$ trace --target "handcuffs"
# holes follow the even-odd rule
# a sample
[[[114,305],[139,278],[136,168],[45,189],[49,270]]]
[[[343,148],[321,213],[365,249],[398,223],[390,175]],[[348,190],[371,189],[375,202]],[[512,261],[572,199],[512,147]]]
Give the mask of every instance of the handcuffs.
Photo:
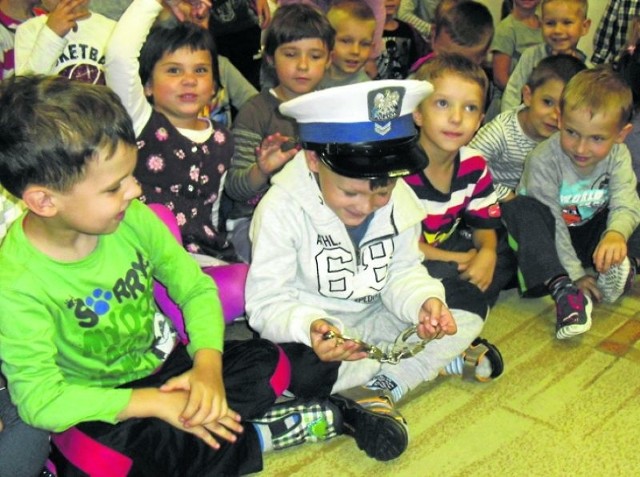
[[[334,338],[338,340],[351,341],[360,346],[360,350],[368,353],[368,358],[376,360],[382,363],[397,364],[403,359],[409,358],[414,356],[421,351],[431,339],[426,339],[410,344],[406,342],[412,335],[417,334],[417,324],[403,331],[389,348],[385,350],[356,338],[349,337],[333,331],[326,332],[323,336],[323,340],[329,340]]]

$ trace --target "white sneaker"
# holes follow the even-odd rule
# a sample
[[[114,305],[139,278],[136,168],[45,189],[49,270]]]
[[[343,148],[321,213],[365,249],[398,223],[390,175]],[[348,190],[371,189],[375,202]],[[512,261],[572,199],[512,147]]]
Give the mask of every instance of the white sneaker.
[[[619,265],[611,266],[607,272],[599,274],[597,278],[597,286],[602,291],[603,297],[603,301],[607,303],[614,303],[623,294],[631,288],[635,278],[635,267],[631,265],[630,258],[626,257]]]

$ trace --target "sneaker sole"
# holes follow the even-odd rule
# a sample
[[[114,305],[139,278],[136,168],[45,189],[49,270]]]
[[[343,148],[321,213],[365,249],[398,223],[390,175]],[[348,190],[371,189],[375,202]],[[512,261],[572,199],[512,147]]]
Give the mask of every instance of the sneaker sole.
[[[399,422],[395,418],[368,410],[354,401],[339,395],[334,395],[329,398],[341,410],[343,421],[343,432],[354,437],[359,448],[363,450],[367,455],[380,461],[387,461],[399,457],[407,448],[409,439],[406,426]]]
[[[607,283],[607,274],[599,274],[596,281],[597,286],[603,293],[602,301],[610,304],[616,302],[624,293],[630,289],[635,277],[635,274],[629,259],[627,257],[621,264],[616,267],[620,268],[615,273],[624,276],[624,283],[621,290],[618,293],[615,286],[609,287]]]
[[[587,303],[585,306],[585,311],[587,318],[586,323],[582,324],[567,325],[559,329],[556,333],[557,339],[565,339],[573,337],[584,333],[590,329],[592,325],[591,313],[592,309],[592,304],[591,300],[587,296]]]

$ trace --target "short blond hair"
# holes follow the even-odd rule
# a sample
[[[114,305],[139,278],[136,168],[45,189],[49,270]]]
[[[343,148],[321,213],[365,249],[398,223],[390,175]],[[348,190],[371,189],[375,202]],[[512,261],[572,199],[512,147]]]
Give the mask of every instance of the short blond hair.
[[[588,0],[542,0],[540,9],[541,13],[547,5],[554,2],[573,3],[579,5],[582,11],[583,16],[586,20],[588,13]]]
[[[457,54],[440,54],[426,61],[416,72],[413,77],[414,79],[429,81],[440,78],[448,74],[454,74],[479,85],[483,92],[481,100],[484,105],[488,87],[488,79],[486,74],[481,67],[464,56]]]
[[[592,117],[599,113],[619,114],[620,118],[619,122],[621,127],[630,122],[633,108],[633,100],[631,88],[621,75],[617,73],[609,66],[599,66],[592,69],[586,69],[576,74],[567,84],[563,91],[560,103],[561,112],[568,110],[585,109],[589,111]]]

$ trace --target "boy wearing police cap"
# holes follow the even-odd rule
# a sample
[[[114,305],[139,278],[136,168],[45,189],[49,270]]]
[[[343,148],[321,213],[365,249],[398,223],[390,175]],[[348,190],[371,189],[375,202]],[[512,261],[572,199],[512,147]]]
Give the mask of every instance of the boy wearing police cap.
[[[257,207],[250,230],[254,254],[246,285],[246,306],[250,325],[265,338],[282,344],[292,364],[291,392],[301,398],[329,396],[341,408],[346,432],[355,436],[358,446],[375,459],[388,460],[399,456],[408,446],[407,424],[393,405],[420,383],[434,379],[444,367],[462,355],[483,328],[483,316],[465,311],[447,309],[442,283],[430,277],[422,263],[418,240],[425,209],[401,177],[425,168],[427,159],[416,150],[416,132],[412,117],[413,109],[433,90],[429,82],[389,80],[363,83],[310,93],[280,105],[281,112],[298,120],[302,149],[272,180],[272,186]],[[489,360],[484,360],[472,369],[472,374],[496,375]]]

